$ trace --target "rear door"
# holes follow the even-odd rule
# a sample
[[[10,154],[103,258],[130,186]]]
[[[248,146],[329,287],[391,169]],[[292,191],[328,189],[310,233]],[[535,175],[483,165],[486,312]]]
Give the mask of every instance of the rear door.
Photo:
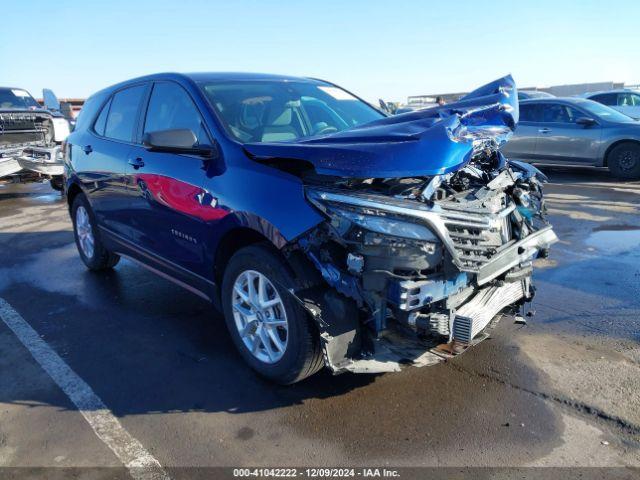
[[[193,155],[148,151],[139,142],[132,151],[126,169],[130,191],[131,226],[134,232],[135,243],[145,254],[150,255],[175,277],[181,278],[184,270],[206,277],[212,272],[204,259],[204,247],[208,215],[214,211],[213,199],[202,187],[205,177],[206,162],[203,158]],[[206,130],[202,117],[196,105],[183,87],[176,83],[168,81],[154,82],[142,124],[141,138],[145,133],[172,129],[191,129],[201,145],[211,145],[210,137]]]
[[[128,226],[128,195],[125,174],[127,162],[131,149],[139,114],[147,86],[143,84],[124,88],[116,92],[107,99],[92,126],[79,139],[81,144],[75,145],[73,153],[78,176],[88,195],[93,210],[101,227],[119,236],[131,239],[131,232]]]
[[[541,162],[576,164],[596,164],[602,127],[598,124],[588,125],[577,124],[576,119],[583,117],[593,118],[593,116],[569,105],[557,102],[547,102],[538,104],[542,107],[542,121],[539,125],[535,157]]]
[[[537,104],[528,104],[526,103],[519,106],[520,117],[515,132],[509,140],[501,149],[502,153],[515,160],[530,162],[535,159],[536,146],[539,127],[537,123],[540,119],[540,110]]]

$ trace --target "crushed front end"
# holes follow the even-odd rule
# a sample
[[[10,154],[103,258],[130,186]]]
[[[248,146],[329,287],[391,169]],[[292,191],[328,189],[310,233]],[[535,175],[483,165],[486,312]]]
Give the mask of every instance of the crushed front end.
[[[515,310],[533,298],[534,290],[531,280],[534,259],[545,255],[557,238],[546,220],[541,185],[545,177],[530,166],[507,162],[496,149],[481,151],[463,168],[445,175],[401,179],[331,180],[330,185],[317,178],[307,186],[307,198],[327,216],[326,222],[299,240],[298,244],[318,269],[327,283],[356,306],[350,310],[359,319],[349,343],[357,341],[361,347],[355,351],[344,346],[334,356],[328,355],[327,362],[333,370],[374,371],[398,370],[400,363],[431,363],[441,356],[459,353],[479,339],[492,320],[506,309]],[[328,333],[323,337],[327,344],[344,341]],[[346,321],[338,318],[324,319],[327,324]]]
[[[289,254],[302,253],[322,277],[324,285],[294,293],[317,321],[324,344],[325,362],[334,372],[381,372],[398,370],[402,364],[428,365],[457,354],[486,337],[490,325],[504,312],[515,313],[533,299],[535,291],[532,281],[534,259],[547,256],[549,247],[558,240],[546,219],[542,187],[547,178],[531,165],[507,160],[498,150],[514,130],[518,120],[517,90],[510,76],[476,90],[455,104],[427,111],[401,115],[328,137],[296,144],[294,148],[274,146],[273,151],[282,156],[311,159],[315,169],[302,177],[308,201],[324,214],[326,221],[299,237],[288,249]],[[348,159],[352,158],[368,175],[358,175]],[[401,172],[395,175],[382,175],[378,172]]]
[[[48,177],[63,175],[63,166],[61,144],[69,132],[69,126],[66,119],[52,116],[47,110],[29,110],[21,111],[13,109],[4,111],[0,110],[0,178],[16,174],[25,175],[44,176]]]

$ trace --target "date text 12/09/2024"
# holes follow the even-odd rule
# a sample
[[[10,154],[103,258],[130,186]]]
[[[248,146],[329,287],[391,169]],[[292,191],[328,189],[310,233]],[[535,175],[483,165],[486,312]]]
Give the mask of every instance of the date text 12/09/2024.
[[[398,470],[386,468],[306,468],[302,469],[294,468],[243,468],[239,469],[233,469],[233,478],[265,478],[269,477],[274,478],[293,478],[297,477],[312,478],[354,478],[358,477],[369,478],[399,478],[400,474]]]

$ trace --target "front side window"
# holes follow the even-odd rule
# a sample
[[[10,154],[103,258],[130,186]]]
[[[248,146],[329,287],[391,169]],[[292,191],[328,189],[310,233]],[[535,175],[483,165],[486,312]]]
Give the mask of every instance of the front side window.
[[[104,136],[113,139],[129,142],[133,141],[135,125],[136,125],[138,112],[141,101],[146,89],[146,85],[140,85],[121,90],[114,94],[111,100],[111,104],[106,121],[104,132]]]
[[[555,104],[543,104],[542,108],[543,110],[543,122],[548,123],[574,123],[579,118],[584,116],[577,110],[572,107],[566,105],[554,103]]]
[[[166,82],[161,82],[154,85],[147,110],[144,129],[144,133],[174,129],[188,129],[194,132],[199,144],[208,144],[209,140],[205,130],[202,118],[196,106],[185,90],[177,84]]]
[[[383,118],[384,115],[366,103],[337,87],[319,82],[287,81],[264,81],[204,82],[201,87],[224,126],[233,138],[243,143],[262,142],[287,142],[340,131]]]

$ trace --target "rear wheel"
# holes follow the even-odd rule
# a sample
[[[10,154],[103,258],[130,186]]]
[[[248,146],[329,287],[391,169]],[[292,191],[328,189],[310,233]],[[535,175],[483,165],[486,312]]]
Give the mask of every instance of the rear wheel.
[[[225,320],[234,343],[245,361],[259,374],[281,384],[291,384],[306,378],[322,368],[323,362],[318,333],[305,311],[289,293],[288,289],[300,287],[299,282],[289,271],[285,262],[271,246],[261,244],[240,249],[230,260],[224,273],[222,289],[222,297]]]
[[[626,142],[615,146],[608,154],[607,161],[609,168],[612,174],[617,177],[627,179],[636,179],[640,178],[640,145],[630,142]]]
[[[118,255],[109,251],[103,244],[98,234],[98,230],[92,210],[86,198],[83,194],[78,194],[75,198],[72,205],[71,214],[73,222],[75,241],[81,258],[87,267],[91,270],[97,271],[109,269],[115,266],[121,258]]]

